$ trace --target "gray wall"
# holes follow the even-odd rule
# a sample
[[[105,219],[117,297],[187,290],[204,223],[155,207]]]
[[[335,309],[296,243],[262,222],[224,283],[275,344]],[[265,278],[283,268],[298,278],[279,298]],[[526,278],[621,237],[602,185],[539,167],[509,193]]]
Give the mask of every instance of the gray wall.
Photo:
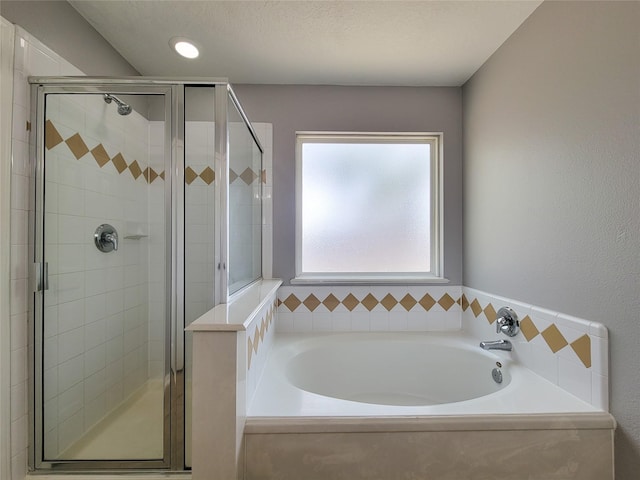
[[[92,76],[135,76],[140,75],[82,16],[65,1],[17,1],[1,0],[0,5],[0,15],[23,28],[85,73]]]
[[[640,469],[640,74],[640,2],[544,2],[463,88],[464,136],[464,285],[603,323],[609,328],[611,356],[612,412],[619,424],[616,436],[616,479],[623,480],[636,478]]]
[[[287,86],[235,85],[234,89],[248,116],[254,122],[273,123],[273,219],[274,243],[273,275],[284,280],[286,285],[295,274],[295,131],[381,131],[444,132],[444,274],[454,286],[462,283],[462,207],[461,88],[350,87],[328,86]]]

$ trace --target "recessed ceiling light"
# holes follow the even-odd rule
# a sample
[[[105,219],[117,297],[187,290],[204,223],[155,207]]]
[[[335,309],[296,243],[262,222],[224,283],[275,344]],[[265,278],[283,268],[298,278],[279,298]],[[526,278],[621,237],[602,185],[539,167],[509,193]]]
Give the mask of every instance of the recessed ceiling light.
[[[199,55],[199,50],[197,46],[190,40],[183,37],[173,37],[169,43],[178,54],[186,58],[191,59],[197,58]]]

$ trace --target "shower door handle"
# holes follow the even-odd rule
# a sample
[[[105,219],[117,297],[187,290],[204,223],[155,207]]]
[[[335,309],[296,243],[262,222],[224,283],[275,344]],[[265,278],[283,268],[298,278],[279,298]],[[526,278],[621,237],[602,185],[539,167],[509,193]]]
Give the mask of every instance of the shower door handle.
[[[37,292],[48,290],[49,286],[48,277],[48,262],[36,262],[32,264],[32,271],[30,276],[33,282],[32,285],[32,291]]]

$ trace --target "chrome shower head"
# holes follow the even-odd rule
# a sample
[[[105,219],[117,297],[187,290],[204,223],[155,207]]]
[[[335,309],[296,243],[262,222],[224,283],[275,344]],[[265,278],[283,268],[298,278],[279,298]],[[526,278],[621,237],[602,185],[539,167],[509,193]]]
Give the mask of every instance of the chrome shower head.
[[[119,99],[113,95],[109,94],[104,94],[103,96],[105,103],[109,104],[115,101],[118,106],[117,112],[121,115],[127,115],[131,113],[132,109],[130,105],[123,102]]]
[[[132,109],[132,108],[130,105],[126,104],[119,104],[117,110],[120,115],[128,115],[131,113]]]

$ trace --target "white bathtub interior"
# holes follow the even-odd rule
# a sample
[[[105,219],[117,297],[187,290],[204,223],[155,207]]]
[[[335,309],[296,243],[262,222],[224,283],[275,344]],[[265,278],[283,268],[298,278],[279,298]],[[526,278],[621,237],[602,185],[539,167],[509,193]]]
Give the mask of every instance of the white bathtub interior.
[[[439,333],[433,332],[387,333],[300,333],[277,333],[262,375],[248,410],[248,417],[312,417],[505,414],[527,414],[577,412],[596,412],[602,411],[572,395],[513,360],[509,352],[486,352],[480,349],[476,340],[460,333]],[[490,372],[498,363],[505,379],[504,385],[496,385]],[[415,385],[427,386],[417,394]]]
[[[335,398],[365,403],[405,406],[425,406],[468,400],[490,394],[507,386],[512,378],[506,361],[497,362],[493,356],[479,350],[444,338],[435,343],[420,335],[394,334],[361,334],[357,335],[342,335],[311,339],[293,344],[284,356],[292,349],[302,350],[287,361],[286,377],[293,385],[305,391]],[[489,375],[495,367],[500,371],[501,382],[489,381]]]

